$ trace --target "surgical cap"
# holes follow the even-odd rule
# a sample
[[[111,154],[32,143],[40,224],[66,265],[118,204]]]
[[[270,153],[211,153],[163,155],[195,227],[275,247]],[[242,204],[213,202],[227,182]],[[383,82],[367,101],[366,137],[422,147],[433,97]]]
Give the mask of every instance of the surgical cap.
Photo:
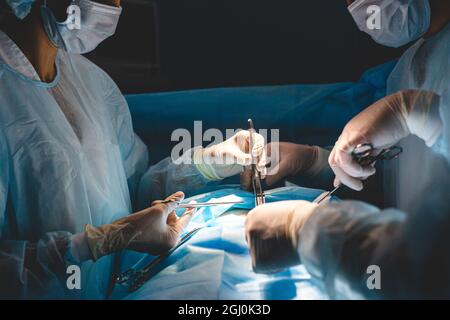
[[[18,18],[22,20],[23,19],[30,13],[31,9],[32,6],[35,1],[36,0],[6,0],[6,3],[10,6],[12,11],[15,15]]]

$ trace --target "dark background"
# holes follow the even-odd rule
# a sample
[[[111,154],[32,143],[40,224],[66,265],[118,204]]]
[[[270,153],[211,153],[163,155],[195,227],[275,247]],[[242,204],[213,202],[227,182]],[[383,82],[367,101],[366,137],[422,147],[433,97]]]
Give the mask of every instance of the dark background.
[[[381,47],[376,44],[366,35],[359,31],[347,10],[345,0],[130,0],[122,0],[123,11],[116,35],[104,42],[88,57],[107,71],[118,84],[124,93],[135,93],[217,87],[298,83],[324,83],[356,80],[365,69],[399,56],[400,51]]]

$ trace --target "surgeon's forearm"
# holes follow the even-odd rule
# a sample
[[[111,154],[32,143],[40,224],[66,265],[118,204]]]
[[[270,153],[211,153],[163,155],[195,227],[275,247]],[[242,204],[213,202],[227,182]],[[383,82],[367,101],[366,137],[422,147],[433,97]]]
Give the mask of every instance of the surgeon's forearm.
[[[34,242],[23,240],[0,240],[0,271],[0,299],[60,299],[65,297],[65,293],[67,289],[65,277],[67,264],[73,264],[74,262],[68,259],[68,251],[70,244],[71,233],[60,231],[45,234],[42,238]]]
[[[194,163],[193,156],[195,149],[192,149],[185,152],[181,158],[175,160],[170,157],[165,158],[156,164],[150,167],[141,179],[139,185],[138,197],[137,198],[137,209],[143,209],[151,205],[152,201],[163,199],[177,191],[183,191],[187,197],[194,195],[202,191],[205,192],[212,186],[216,185],[220,182],[208,181],[198,170]]]
[[[319,206],[306,222],[300,234],[299,251],[302,262],[311,274],[325,283],[329,294],[334,298],[348,298],[371,295],[370,289],[365,287],[368,267],[376,262],[376,256],[380,249],[384,248],[395,239],[395,234],[404,221],[405,215],[398,211],[386,211],[381,213],[378,208],[360,202],[348,201]]]
[[[398,109],[398,114],[403,117],[410,133],[415,135],[425,141],[428,146],[432,146],[440,136],[443,124],[440,115],[440,96],[434,93],[434,92],[422,90],[406,90],[396,93],[386,99],[394,98],[390,104],[391,108]]]
[[[78,262],[81,263],[92,259],[91,254],[86,236],[87,235],[83,232],[84,233],[79,233],[72,236],[70,240],[71,242],[71,254],[74,259]]]

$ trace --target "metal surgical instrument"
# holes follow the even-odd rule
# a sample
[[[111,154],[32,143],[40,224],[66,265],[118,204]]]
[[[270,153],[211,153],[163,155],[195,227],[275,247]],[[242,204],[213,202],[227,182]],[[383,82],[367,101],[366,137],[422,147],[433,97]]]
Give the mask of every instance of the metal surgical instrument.
[[[128,286],[128,292],[133,292],[137,290],[147,281],[159,271],[154,269],[154,268],[161,263],[178,249],[186,243],[196,234],[203,228],[201,227],[194,229],[181,238],[181,239],[177,245],[166,253],[159,256],[152,261],[143,268],[139,270],[132,268],[117,276],[115,283],[116,283],[122,286]]]
[[[167,252],[157,257],[141,269],[131,268],[117,276],[115,283],[121,286],[128,286],[128,292],[133,292],[137,290],[147,281],[159,272],[159,271],[156,267],[162,263],[167,258],[173,254],[177,250],[185,244],[195,235],[205,227],[203,226],[194,229],[182,237],[176,246]],[[242,204],[246,202],[242,201],[224,201],[218,202],[196,203],[182,203],[170,200],[160,201],[165,204],[175,202],[178,204],[178,208],[195,208],[208,207],[222,205],[227,205]]]
[[[257,168],[256,161],[253,154],[253,147],[255,142],[253,136],[255,132],[254,125],[252,119],[248,119],[248,127],[250,134],[250,144],[249,148],[251,156],[252,184],[254,193],[255,203],[255,207],[263,204],[266,202],[265,197],[265,193],[264,193],[261,181],[261,177],[260,173]]]
[[[246,202],[242,201],[227,201],[215,202],[195,203],[182,203],[174,201],[169,200],[158,202],[160,204],[166,204],[174,202],[177,203],[177,208],[188,208],[186,209],[192,208],[196,208],[209,207],[223,205],[227,205],[242,204]]]
[[[352,157],[362,166],[368,166],[373,164],[379,160],[391,160],[397,158],[404,150],[400,147],[396,146],[389,148],[384,149],[379,153],[377,155],[373,155],[375,149],[372,144],[360,144],[354,149],[352,153]],[[315,203],[321,203],[322,201],[336,193],[344,185],[341,183],[331,191],[322,194],[313,201]]]

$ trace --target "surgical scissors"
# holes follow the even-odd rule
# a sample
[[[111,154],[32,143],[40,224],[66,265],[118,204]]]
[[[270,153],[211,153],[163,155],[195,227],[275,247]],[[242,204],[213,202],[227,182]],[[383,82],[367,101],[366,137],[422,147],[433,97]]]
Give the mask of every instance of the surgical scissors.
[[[397,158],[404,150],[400,147],[396,146],[388,148],[381,150],[382,151],[375,155],[374,154],[375,149],[372,144],[369,143],[365,144],[360,144],[354,149],[352,153],[352,157],[362,166],[368,166],[373,164],[377,161],[382,160],[391,160]],[[336,193],[343,185],[341,183],[330,191],[322,194],[312,202],[317,203],[321,203],[322,201]]]
[[[252,184],[254,193],[255,203],[255,207],[263,204],[266,202],[265,197],[265,193],[264,193],[261,181],[261,177],[260,173],[257,168],[256,161],[253,154],[253,147],[255,142],[253,136],[255,132],[254,125],[252,119],[248,119],[248,127],[250,134],[249,144],[249,148],[251,156]]]

